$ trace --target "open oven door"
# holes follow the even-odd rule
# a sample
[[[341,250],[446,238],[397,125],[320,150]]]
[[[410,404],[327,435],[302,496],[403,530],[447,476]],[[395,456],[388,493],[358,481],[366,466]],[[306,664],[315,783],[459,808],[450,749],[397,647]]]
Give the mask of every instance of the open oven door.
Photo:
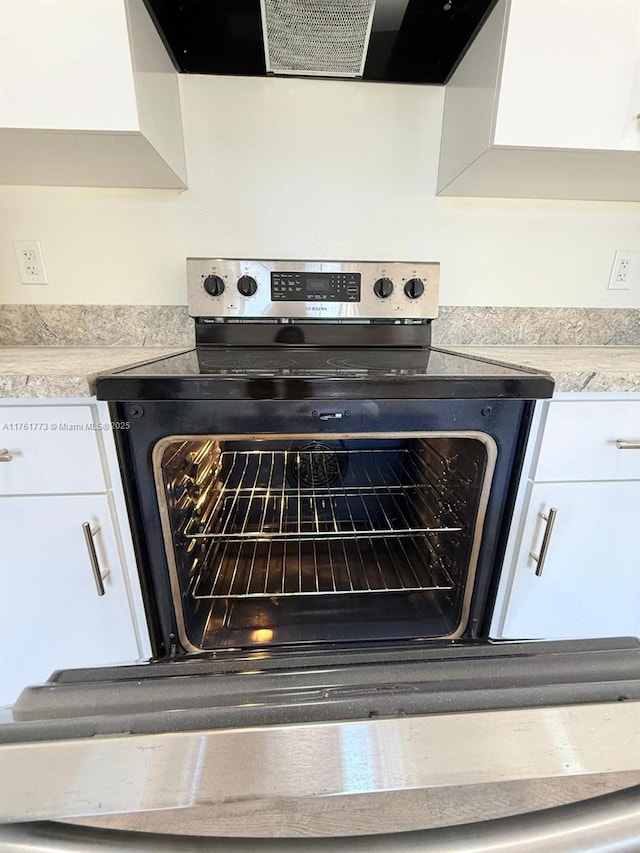
[[[633,638],[580,641],[427,643],[362,650],[335,649],[270,658],[255,652],[242,657],[205,657],[101,669],[58,671],[46,684],[26,689],[0,724],[0,823],[66,819],[101,826],[124,826],[135,815],[137,829],[182,834],[260,836],[370,834],[459,824],[541,809],[640,784],[640,641]]]

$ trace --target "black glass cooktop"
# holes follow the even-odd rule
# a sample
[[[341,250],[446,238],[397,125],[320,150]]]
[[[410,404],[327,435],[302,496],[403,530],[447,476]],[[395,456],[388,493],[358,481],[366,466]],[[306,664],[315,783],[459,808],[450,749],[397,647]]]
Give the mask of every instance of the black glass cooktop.
[[[96,393],[99,399],[112,400],[265,398],[332,398],[341,397],[484,398],[501,397],[540,398],[551,397],[554,382],[549,375],[524,368],[433,348],[374,349],[370,348],[330,349],[222,348],[210,347],[195,349],[103,374],[96,378]]]

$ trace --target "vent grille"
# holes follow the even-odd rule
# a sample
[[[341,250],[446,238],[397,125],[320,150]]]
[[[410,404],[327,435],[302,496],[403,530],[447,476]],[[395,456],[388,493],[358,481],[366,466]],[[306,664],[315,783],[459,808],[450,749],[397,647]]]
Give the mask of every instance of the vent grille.
[[[269,73],[283,74],[362,77],[376,0],[261,0],[267,69]]]

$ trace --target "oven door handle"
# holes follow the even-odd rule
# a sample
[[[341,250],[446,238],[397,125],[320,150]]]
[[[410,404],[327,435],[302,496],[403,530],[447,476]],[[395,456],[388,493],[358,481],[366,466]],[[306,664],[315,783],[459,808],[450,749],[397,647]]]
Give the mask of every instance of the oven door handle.
[[[344,853],[366,850],[370,853],[406,852],[437,853],[445,849],[451,853],[476,853],[481,848],[486,853],[543,853],[554,850],[576,853],[637,853],[640,837],[640,787],[636,786],[602,796],[548,809],[486,821],[404,833],[348,837],[306,838],[297,843],[292,839],[190,837],[146,832],[132,832],[53,822],[7,824],[0,826],[0,846],[9,853],[29,853],[36,848],[43,853],[83,853],[87,850],[106,853],[198,853],[232,850],[236,853],[273,853],[284,850],[329,853],[338,849]]]

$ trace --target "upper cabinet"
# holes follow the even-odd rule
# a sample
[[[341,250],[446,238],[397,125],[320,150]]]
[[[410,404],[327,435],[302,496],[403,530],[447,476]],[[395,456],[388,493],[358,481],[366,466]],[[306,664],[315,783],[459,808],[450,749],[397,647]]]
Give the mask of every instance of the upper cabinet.
[[[0,183],[13,184],[185,188],[186,174],[177,73],[141,0],[0,0]]]
[[[439,195],[585,199],[640,201],[640,0],[500,0],[447,85],[438,186]]]

